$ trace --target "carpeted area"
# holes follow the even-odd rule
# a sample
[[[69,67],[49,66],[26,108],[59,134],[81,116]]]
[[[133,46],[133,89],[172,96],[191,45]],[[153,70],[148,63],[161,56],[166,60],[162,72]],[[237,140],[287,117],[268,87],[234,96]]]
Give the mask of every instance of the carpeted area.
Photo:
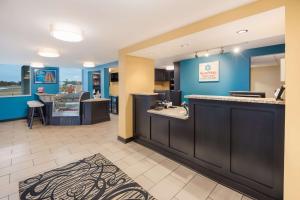
[[[124,199],[130,199],[151,200],[155,199],[151,195],[110,161],[100,154],[96,154],[92,156],[67,165],[63,167],[49,171],[34,177],[28,179],[19,183],[19,187],[20,199],[24,200],[49,199],[107,199],[113,199],[117,200]]]

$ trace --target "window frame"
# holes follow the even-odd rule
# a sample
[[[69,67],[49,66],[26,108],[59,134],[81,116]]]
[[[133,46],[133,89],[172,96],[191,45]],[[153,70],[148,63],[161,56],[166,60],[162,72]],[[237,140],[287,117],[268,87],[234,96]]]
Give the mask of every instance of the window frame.
[[[31,97],[32,95],[32,69],[30,65],[29,67],[29,71],[30,81],[29,88],[30,86],[29,94],[19,95],[11,95],[1,96],[0,94],[0,99],[3,98],[9,98],[24,97]],[[22,69],[23,64],[21,67]]]

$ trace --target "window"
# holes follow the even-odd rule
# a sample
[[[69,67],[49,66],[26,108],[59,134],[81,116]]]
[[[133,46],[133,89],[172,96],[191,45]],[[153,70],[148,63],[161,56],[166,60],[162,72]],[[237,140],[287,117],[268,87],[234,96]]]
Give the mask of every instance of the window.
[[[82,73],[81,69],[75,68],[60,68],[60,73],[59,71],[60,77],[60,92],[63,93],[68,93],[73,91],[70,91],[70,88],[74,87],[74,92],[77,93],[82,91]]]
[[[31,94],[30,89],[30,83],[31,79],[30,72],[30,67],[28,66],[0,65],[1,72],[0,75],[0,97],[14,96],[29,95]]]

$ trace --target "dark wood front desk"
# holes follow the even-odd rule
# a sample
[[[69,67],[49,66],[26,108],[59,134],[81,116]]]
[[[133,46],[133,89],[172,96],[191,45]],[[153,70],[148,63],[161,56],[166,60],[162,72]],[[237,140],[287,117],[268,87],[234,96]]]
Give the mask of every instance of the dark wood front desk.
[[[156,100],[155,95],[134,95],[134,135],[135,141],[151,148],[171,158],[188,166],[214,180],[248,195],[258,199],[283,199],[283,171],[284,149],[284,115],[285,107],[283,102],[276,102],[275,100],[265,99],[240,98],[236,97],[214,98],[195,96],[189,98],[189,115],[188,119],[181,119],[147,112],[153,106]]]
[[[90,100],[85,100],[81,102],[81,123],[82,125],[86,125],[93,124],[105,121],[109,121],[110,119],[109,108],[109,104],[110,100],[108,99],[88,99]]]
[[[41,100],[45,106],[44,107],[45,120],[47,125],[88,125],[110,120],[109,108],[109,104],[110,100],[108,99],[87,99],[89,100],[84,100],[80,102],[80,114],[77,116],[53,116],[53,102],[51,101],[43,101]]]

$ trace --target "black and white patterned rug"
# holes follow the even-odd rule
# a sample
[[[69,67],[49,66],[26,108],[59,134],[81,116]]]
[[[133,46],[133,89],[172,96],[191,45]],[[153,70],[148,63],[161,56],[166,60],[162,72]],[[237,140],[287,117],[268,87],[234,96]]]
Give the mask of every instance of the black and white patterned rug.
[[[20,199],[24,200],[51,199],[65,199],[95,200],[102,199],[108,200],[112,199],[117,200],[125,199],[130,200],[134,199],[141,200],[155,200],[152,196],[138,184],[129,177],[110,161],[100,154],[97,154],[92,156],[57,169],[52,170],[34,177],[28,179],[19,183],[19,187]]]

